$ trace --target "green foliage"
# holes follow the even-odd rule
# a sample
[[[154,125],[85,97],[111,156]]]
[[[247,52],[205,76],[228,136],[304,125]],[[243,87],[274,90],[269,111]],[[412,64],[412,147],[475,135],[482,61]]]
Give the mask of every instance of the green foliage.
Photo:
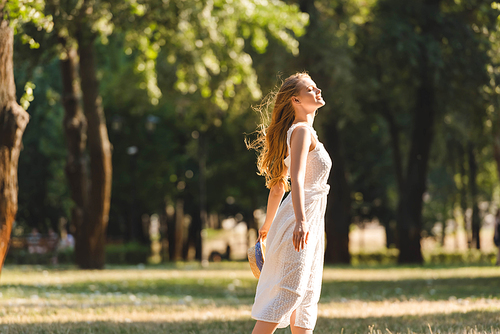
[[[355,72],[358,102],[365,114],[363,122],[350,125],[358,127],[363,125],[368,138],[380,138],[379,145],[370,145],[369,139],[365,142],[361,133],[351,137],[352,129],[347,132],[347,147],[354,145],[355,149],[347,154],[355,190],[370,198],[370,180],[380,180],[378,165],[391,166],[394,171],[392,176],[384,171],[385,197],[391,199],[389,209],[394,208],[396,188],[392,140],[388,121],[392,119],[398,132],[402,169],[406,169],[406,156],[409,151],[412,117],[415,109],[421,71],[431,72],[438,113],[427,181],[424,208],[424,228],[430,231],[435,222],[453,218],[453,210],[460,202],[459,189],[469,186],[459,184],[460,161],[467,161],[466,155],[457,151],[457,146],[465,147],[470,140],[475,144],[480,171],[480,200],[490,201],[497,185],[493,185],[497,177],[491,167],[484,168],[494,161],[489,147],[486,113],[488,99],[483,92],[489,81],[487,70],[490,59],[487,53],[495,49],[491,42],[490,31],[496,31],[498,10],[487,1],[436,2],[437,6],[418,1],[403,1],[382,0],[377,2],[363,24],[357,26],[353,57],[357,65]],[[373,128],[383,130],[377,136],[372,132]],[[372,153],[377,151],[378,159],[371,160]],[[384,186],[378,185],[374,189],[382,190]],[[372,117],[375,113],[382,117]],[[467,165],[464,172],[469,173]],[[360,157],[358,162],[353,156]],[[467,205],[472,205],[467,198]]]
[[[130,54],[135,50],[139,50],[139,55],[136,59],[136,71],[144,73],[145,82],[152,104],[157,104],[162,90],[158,87],[155,69],[158,61],[165,62],[174,68],[176,77],[175,88],[184,94],[192,94],[198,91],[203,98],[207,98],[218,107],[225,110],[229,107],[227,100],[235,95],[235,86],[242,84],[247,88],[253,99],[260,98],[261,94],[250,55],[244,50],[246,42],[249,38],[253,47],[261,53],[265,51],[269,36],[281,42],[293,54],[298,54],[298,43],[294,37],[304,34],[304,27],[307,22],[307,15],[299,13],[296,6],[286,4],[280,1],[225,1],[221,0],[204,2],[191,0],[162,2],[156,1],[131,2],[131,16],[126,19],[138,23],[131,28],[125,27],[126,35],[125,53]]]
[[[498,4],[490,1],[442,1],[440,7],[428,9],[422,1],[358,0],[314,1],[315,14],[309,18],[291,2],[240,0],[188,1],[129,0],[125,1],[93,1],[86,17],[90,32],[97,36],[98,72],[110,139],[113,145],[113,189],[109,226],[110,236],[142,236],[141,214],[163,213],[166,204],[181,198],[185,200],[185,212],[192,217],[198,214],[201,173],[206,176],[208,210],[223,217],[242,213],[245,221],[251,220],[254,209],[264,206],[267,193],[256,171],[254,153],[246,150],[243,141],[244,133],[252,133],[258,120],[250,105],[276,85],[276,72],[285,77],[295,71],[308,70],[322,89],[327,105],[319,111],[316,126],[321,137],[329,128],[322,128],[333,117],[338,118],[353,200],[352,214],[360,221],[375,218],[388,227],[394,219],[398,196],[388,115],[392,115],[399,130],[400,146],[405,164],[422,59],[428,59],[434,82],[439,112],[429,168],[424,216],[425,228],[429,234],[435,222],[452,216],[462,199],[458,193],[469,186],[467,177],[461,178],[458,146],[465,147],[469,140],[476,145],[480,201],[494,201],[500,192],[490,138],[499,130],[500,118]],[[60,217],[68,217],[71,204],[64,174],[65,146],[63,137],[58,60],[60,51],[58,37],[72,38],[79,23],[77,14],[83,7],[82,1],[9,1],[8,17],[17,32],[15,67],[18,96],[32,117],[25,134],[19,168],[20,197],[18,221],[22,226],[55,227]],[[206,153],[206,171],[200,170],[200,154]],[[433,29],[423,30],[424,22],[432,22]],[[131,146],[139,149],[135,155],[126,153]],[[394,257],[376,255],[382,262]],[[352,260],[364,262],[364,254]],[[40,43],[39,50],[27,49]],[[153,118],[153,129],[147,124]]]
[[[37,65],[33,73],[29,70],[31,66],[27,63],[15,63],[18,96],[22,94],[22,83],[27,81],[28,93],[31,89],[31,93],[27,99],[25,94],[20,97],[21,101],[30,101],[27,110],[30,115],[30,122],[25,131],[23,138],[23,144],[24,148],[20,156],[18,169],[19,179],[19,192],[17,222],[29,232],[29,227],[36,227],[43,232],[51,227],[57,230],[60,217],[69,217],[71,201],[65,175],[66,150],[62,126],[63,114],[62,106],[58,104],[59,96],[56,92],[60,90],[60,81],[57,75],[59,71],[58,60],[56,59],[43,67]],[[38,87],[33,91],[34,86]]]
[[[122,235],[135,224],[135,230],[143,231],[140,222],[142,213],[162,212],[167,200],[179,196],[187,197],[187,213],[195,214],[199,186],[198,155],[197,141],[190,134],[196,132],[207,133],[209,154],[222,152],[221,147],[225,141],[236,144],[230,150],[236,156],[243,152],[248,157],[234,166],[216,167],[223,155],[209,162],[208,183],[224,178],[224,172],[238,177],[226,188],[216,192],[217,196],[210,196],[212,210],[228,210],[224,205],[226,197],[232,194],[242,198],[242,206],[229,208],[230,212],[244,211],[251,214],[255,208],[255,194],[250,201],[244,199],[246,186],[238,183],[250,184],[250,188],[260,183],[255,182],[253,155],[245,150],[242,133],[252,128],[254,117],[249,108],[249,102],[261,95],[250,56],[244,48],[250,44],[259,53],[264,52],[269,41],[277,41],[292,53],[297,54],[298,46],[295,37],[303,34],[308,16],[299,12],[296,6],[274,1],[219,1],[203,3],[196,1],[107,1],[85,2],[77,1],[17,2],[11,11],[16,28],[25,30],[43,45],[38,53],[21,52],[16,64],[26,60],[26,78],[30,78],[29,71],[57,60],[61,50],[61,36],[71,46],[76,32],[82,24],[89,28],[84,32],[98,37],[99,71],[102,95],[112,142],[114,146],[113,163],[115,167],[110,219],[110,234]],[[46,201],[30,202],[37,191],[37,198],[57,198],[64,209],[57,214],[66,218],[69,200],[65,182],[62,156],[52,156],[65,151],[59,126],[54,136],[47,142],[48,131],[39,135],[44,148],[40,156],[56,164],[43,176],[20,169],[22,187],[28,184],[39,184],[23,193],[27,196],[20,205],[19,221],[30,226],[56,225],[57,215],[46,215],[41,208],[52,209]],[[32,81],[37,85],[37,91],[47,95],[47,111],[53,107],[58,113],[49,113],[54,124],[62,124],[60,100],[54,85]],[[39,34],[37,20],[28,21],[26,14],[36,3],[38,12],[43,12],[46,19],[53,18],[53,32],[49,28],[46,34]],[[155,131],[146,129],[147,118],[155,117]],[[174,93],[175,86],[191,96],[179,102],[182,94]],[[58,181],[59,189],[49,190],[51,178]],[[137,155],[127,155],[127,149],[134,146],[139,149]],[[27,134],[27,151],[36,147]],[[181,105],[186,109],[186,118],[178,118]],[[121,130],[113,129],[117,119],[122,122]],[[21,99],[26,106],[31,98],[28,94]],[[43,218],[43,222],[27,218],[29,215]],[[243,165],[249,173],[238,174]],[[24,159],[33,162],[35,154]],[[239,124],[235,126],[229,122],[236,119]],[[53,145],[59,145],[60,150],[52,150]],[[183,83],[189,86],[188,90],[182,88]],[[218,132],[223,124],[224,133]],[[32,103],[31,110],[36,110]]]
[[[4,19],[7,19],[16,34],[21,34],[21,42],[29,44],[31,49],[36,49],[40,47],[40,45],[34,38],[23,32],[23,25],[27,23],[33,24],[38,30],[43,30],[49,33],[52,31],[53,27],[52,15],[44,15],[45,1],[41,0],[8,0],[4,9],[3,12]]]
[[[30,104],[30,102],[32,102],[34,98],[33,91],[36,86],[31,82],[28,81],[25,86],[24,89],[25,93],[23,95],[20,100],[21,104],[22,107],[26,110],[29,108]]]
[[[108,45],[98,46],[99,66],[102,73],[101,90],[104,108],[108,117],[109,136],[114,148],[113,152],[114,178],[108,231],[110,235],[142,239],[141,214],[162,213],[167,203],[179,198],[185,198],[185,213],[195,217],[199,208],[199,137],[204,136],[207,152],[207,170],[208,212],[217,213],[222,217],[242,213],[246,221],[252,217],[254,210],[265,204],[266,192],[261,179],[256,174],[254,153],[246,150],[242,134],[254,130],[257,117],[250,108],[251,98],[243,87],[237,87],[237,94],[231,100],[229,110],[223,113],[205,103],[206,99],[196,94],[192,100],[178,99],[178,93],[171,92],[162,97],[157,105],[150,105],[146,88],[137,87],[137,82],[141,82],[143,74],[135,71],[137,53],[127,54],[122,52],[124,35],[117,33],[109,37]],[[162,89],[172,90],[173,82],[169,82],[168,72],[159,67],[158,72]],[[129,147],[135,147],[139,150],[133,155],[126,154]],[[155,122],[154,129],[148,129],[148,121],[152,116]],[[230,195],[235,199],[232,205],[225,201]],[[131,223],[137,233],[131,236]]]

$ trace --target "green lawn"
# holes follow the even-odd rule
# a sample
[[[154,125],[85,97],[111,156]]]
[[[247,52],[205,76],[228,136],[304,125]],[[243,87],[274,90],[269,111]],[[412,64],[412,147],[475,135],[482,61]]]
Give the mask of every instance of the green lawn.
[[[161,267],[116,267],[101,271],[80,271],[72,269],[55,269],[39,267],[4,267],[0,281],[0,333],[247,333],[251,332],[254,322],[249,316],[257,281],[252,276],[247,263],[224,263],[202,268],[195,264]],[[492,267],[374,267],[370,268],[326,267],[316,333],[432,333],[500,333],[500,268]],[[289,329],[276,331],[281,334],[290,333]]]

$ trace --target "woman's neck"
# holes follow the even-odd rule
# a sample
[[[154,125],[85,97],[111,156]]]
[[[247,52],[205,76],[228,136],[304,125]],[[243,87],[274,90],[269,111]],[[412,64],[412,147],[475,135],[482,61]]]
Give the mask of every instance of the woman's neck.
[[[313,114],[308,114],[304,117],[296,117],[293,123],[295,124],[300,123],[305,123],[312,127],[313,125],[315,115]]]

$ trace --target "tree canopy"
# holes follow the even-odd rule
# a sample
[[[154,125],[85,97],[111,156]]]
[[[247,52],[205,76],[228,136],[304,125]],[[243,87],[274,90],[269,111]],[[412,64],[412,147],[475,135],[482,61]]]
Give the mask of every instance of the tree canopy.
[[[377,220],[386,228],[387,245],[400,248],[400,262],[421,262],[420,237],[443,237],[434,226],[455,222],[455,229],[467,229],[472,244],[486,215],[497,207],[500,151],[498,60],[498,18],[500,5],[493,1],[339,0],[330,1],[226,0],[170,0],[84,1],[54,0],[46,1],[8,1],[5,13],[16,32],[14,60],[18,102],[29,111],[32,120],[24,136],[24,149],[19,161],[19,226],[57,229],[61,218],[71,221],[74,198],[64,174],[66,166],[64,87],[59,62],[67,59],[71,48],[79,49],[85,39],[96,54],[95,78],[112,149],[113,178],[110,205],[108,237],[146,242],[148,238],[142,218],[158,213],[173,234],[177,212],[184,217],[181,224],[188,249],[204,227],[220,227],[210,221],[237,216],[256,229],[254,211],[264,206],[267,194],[262,180],[256,175],[255,154],[245,149],[244,138],[257,126],[258,116],[251,107],[279,83],[279,77],[307,69],[323,92],[327,105],[318,114],[315,126],[334,159],[333,182],[338,182],[330,201],[342,200],[328,211],[326,222],[347,236],[351,224]]]

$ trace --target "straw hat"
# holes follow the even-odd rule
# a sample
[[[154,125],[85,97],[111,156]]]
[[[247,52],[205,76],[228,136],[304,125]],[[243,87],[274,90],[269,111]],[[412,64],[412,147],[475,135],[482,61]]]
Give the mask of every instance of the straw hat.
[[[260,239],[259,239],[255,245],[249,248],[247,252],[248,256],[249,263],[253,274],[257,279],[261,276],[260,275],[265,258],[265,243],[262,243]]]

